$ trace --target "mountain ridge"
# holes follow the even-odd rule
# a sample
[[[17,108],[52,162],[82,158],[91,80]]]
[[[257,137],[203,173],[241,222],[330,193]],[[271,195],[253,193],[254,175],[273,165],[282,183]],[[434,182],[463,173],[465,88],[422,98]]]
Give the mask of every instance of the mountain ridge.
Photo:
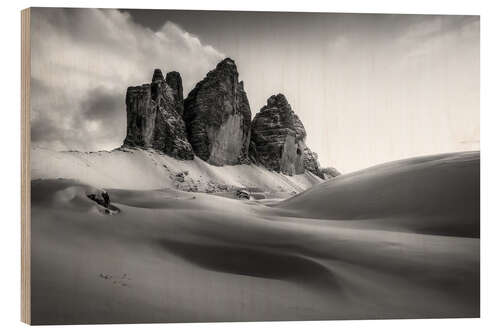
[[[236,63],[231,58],[225,58],[199,82],[195,86],[183,100],[182,76],[177,72],[171,71],[164,77],[160,69],[155,69],[151,83],[129,87],[126,94],[127,134],[123,144],[124,148],[151,148],[180,160],[192,160],[196,156],[214,166],[254,164],[261,165],[269,170],[283,173],[290,176],[303,173],[307,170],[323,179],[331,178],[334,173],[324,173],[320,166],[318,157],[306,144],[307,133],[302,123],[282,93],[272,95],[252,120],[252,114],[243,83],[240,79]]]

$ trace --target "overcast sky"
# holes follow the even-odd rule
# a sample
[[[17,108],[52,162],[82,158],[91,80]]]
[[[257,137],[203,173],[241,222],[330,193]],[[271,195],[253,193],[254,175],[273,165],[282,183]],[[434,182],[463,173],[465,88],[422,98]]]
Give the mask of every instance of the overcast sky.
[[[121,145],[126,133],[125,93],[128,86],[150,82],[154,68],[160,68],[165,72],[177,69],[182,75],[185,95],[225,56],[235,59],[249,99],[253,116],[259,111],[271,94],[284,93],[306,127],[308,146],[318,153],[322,166],[335,166],[344,173],[376,164],[406,157],[436,153],[479,149],[479,16],[449,16],[228,12],[65,9],[37,9],[32,11],[32,145],[55,149],[90,150],[112,149]]]

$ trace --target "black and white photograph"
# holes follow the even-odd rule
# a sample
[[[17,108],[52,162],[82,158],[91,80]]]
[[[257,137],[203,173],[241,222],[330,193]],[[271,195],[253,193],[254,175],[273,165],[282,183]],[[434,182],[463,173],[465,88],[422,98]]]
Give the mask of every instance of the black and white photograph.
[[[24,10],[24,86],[25,183],[23,275],[30,282],[23,284],[24,321],[34,325],[343,320],[458,318],[480,317],[480,17],[476,15],[374,14],[362,13],[63,8],[34,8]]]

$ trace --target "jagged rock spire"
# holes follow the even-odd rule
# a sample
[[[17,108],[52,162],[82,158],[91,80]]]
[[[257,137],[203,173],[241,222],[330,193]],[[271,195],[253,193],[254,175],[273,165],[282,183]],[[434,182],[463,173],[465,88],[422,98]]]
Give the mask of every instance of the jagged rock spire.
[[[176,91],[165,82],[161,70],[155,68],[151,84],[144,84],[141,86],[127,88],[126,102],[127,116],[127,135],[124,141],[125,146],[152,148],[179,159],[194,159],[193,150],[186,136],[185,124],[182,118],[182,114],[177,111],[178,100]]]
[[[184,118],[186,125],[188,137],[197,156],[212,164],[217,165],[249,163],[248,154],[248,148],[250,136],[251,114],[249,103],[242,83],[238,79],[238,72],[234,60],[227,58],[217,64],[216,68],[208,73],[205,78],[196,85],[184,102]]]
[[[262,165],[271,170],[291,175],[303,173],[307,170],[323,178],[316,154],[305,145],[306,131],[298,116],[293,111],[285,96],[280,93],[269,97],[266,103],[252,121],[249,103],[234,60],[226,57],[198,83],[185,100],[183,98],[183,87],[181,75],[175,71],[170,71],[164,78],[161,69],[155,69],[151,83],[128,88],[126,97],[127,113],[127,136],[123,145],[153,148],[179,159],[193,159],[195,154],[202,159],[214,165],[224,165],[245,164],[251,161]]]
[[[164,81],[164,78],[161,69],[154,69],[153,78],[152,76],[152,81],[153,83],[159,81]]]
[[[255,162],[259,163],[271,170],[291,175],[304,173],[306,169],[323,178],[317,160],[317,156],[305,145],[306,133],[304,126],[297,115],[293,111],[285,96],[282,93],[269,97],[266,105],[261,108],[260,112],[256,114],[252,122],[251,129],[250,158]]]
[[[176,109],[178,113],[182,116],[183,116],[184,110],[184,103],[183,88],[182,79],[180,73],[176,72],[177,71],[172,71],[168,73],[167,74],[165,79],[167,84],[172,88],[176,105]]]

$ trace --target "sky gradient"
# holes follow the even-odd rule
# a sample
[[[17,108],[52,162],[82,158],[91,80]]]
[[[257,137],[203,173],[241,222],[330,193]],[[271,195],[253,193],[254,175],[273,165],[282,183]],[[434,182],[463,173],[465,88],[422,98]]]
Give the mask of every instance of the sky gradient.
[[[154,68],[161,68],[164,72],[176,70],[182,74],[185,95],[226,55],[235,60],[248,96],[253,116],[257,113],[271,94],[284,93],[295,112],[299,115],[308,133],[307,144],[319,157],[322,166],[333,166],[346,173],[384,162],[413,156],[447,152],[479,149],[479,16],[392,15],[296,13],[63,9],[37,9],[32,14],[32,145],[56,149],[97,150],[112,149],[121,145],[126,131],[125,93],[127,86],[149,82]]]

